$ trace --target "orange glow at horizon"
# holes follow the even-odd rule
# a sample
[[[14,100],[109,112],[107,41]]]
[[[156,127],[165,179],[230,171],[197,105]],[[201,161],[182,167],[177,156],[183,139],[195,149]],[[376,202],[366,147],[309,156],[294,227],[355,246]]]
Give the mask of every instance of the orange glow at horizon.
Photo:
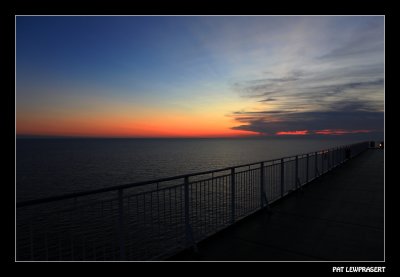
[[[17,135],[71,136],[108,137],[207,137],[237,137],[255,135],[256,133],[249,131],[235,130],[231,129],[232,124],[229,120],[207,116],[200,117],[194,116],[165,115],[161,117],[150,116],[145,119],[141,117],[134,118],[123,116],[116,116],[92,118],[88,117],[60,117],[50,118],[46,116],[26,117],[17,117]]]
[[[306,135],[310,132],[307,130],[297,130],[295,131],[284,131],[276,132],[276,135]]]
[[[370,130],[353,130],[335,129],[325,129],[323,130],[319,130],[315,131],[315,134],[332,135],[338,135],[349,134],[364,133],[368,133],[372,131]]]

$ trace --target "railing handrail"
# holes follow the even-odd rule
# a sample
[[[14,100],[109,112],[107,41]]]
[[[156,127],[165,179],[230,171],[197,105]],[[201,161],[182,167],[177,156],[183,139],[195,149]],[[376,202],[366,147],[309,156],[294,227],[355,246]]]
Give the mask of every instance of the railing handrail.
[[[17,202],[16,205],[17,208],[52,202],[61,200],[72,199],[78,197],[101,193],[113,191],[117,191],[125,189],[137,187],[146,185],[159,183],[173,180],[189,178],[190,177],[225,171],[248,166],[264,163],[279,161],[290,158],[294,158],[297,156],[312,155],[327,151],[350,147],[356,145],[369,142],[368,141],[365,141],[356,143],[334,147],[323,150],[314,151],[306,153],[288,156],[280,158],[272,159],[234,166],[227,167],[219,169],[205,171],[163,178],[120,185],[97,189],[84,191],[80,192],[69,193],[61,195],[42,198]]]

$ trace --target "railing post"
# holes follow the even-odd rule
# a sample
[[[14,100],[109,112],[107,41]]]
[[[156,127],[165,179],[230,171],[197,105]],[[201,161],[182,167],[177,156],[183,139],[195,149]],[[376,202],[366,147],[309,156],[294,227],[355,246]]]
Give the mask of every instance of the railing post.
[[[345,147],[342,147],[341,152],[341,162],[343,165],[345,158]]]
[[[231,223],[233,224],[235,221],[235,168],[231,168]]]
[[[339,166],[340,162],[340,149],[339,146],[336,150],[336,154],[335,157],[336,161],[336,165]]]
[[[264,206],[264,164],[262,161],[260,164],[260,207],[263,208]]]
[[[330,152],[328,149],[327,152],[328,150],[327,155],[327,171],[331,170],[330,169]]]
[[[281,197],[285,196],[284,195],[284,160],[282,157],[281,162]]]
[[[124,217],[123,198],[123,189],[119,189],[118,192],[118,233],[120,256],[120,260],[126,260],[125,242],[124,225]]]
[[[295,186],[297,190],[299,186],[300,185],[298,171],[298,155],[296,155],[295,164]]]
[[[309,179],[309,154],[307,154],[306,163],[307,170],[306,173],[306,183],[308,183]]]
[[[195,251],[197,250],[195,245],[194,244],[193,235],[191,226],[190,221],[190,208],[189,189],[189,177],[185,175],[184,180],[184,199],[185,219],[185,224],[186,242],[187,246],[195,246]]]
[[[321,174],[319,174],[318,165],[318,152],[315,152],[315,177],[317,177]]]

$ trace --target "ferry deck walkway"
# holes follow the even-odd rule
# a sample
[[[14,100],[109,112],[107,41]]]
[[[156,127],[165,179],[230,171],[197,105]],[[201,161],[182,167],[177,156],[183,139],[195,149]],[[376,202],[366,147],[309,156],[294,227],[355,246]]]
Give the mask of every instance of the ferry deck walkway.
[[[198,244],[198,251],[186,250],[168,259],[180,261],[384,261],[384,150],[378,149],[369,149],[308,184],[301,189],[272,204],[269,213],[264,209],[207,239]]]

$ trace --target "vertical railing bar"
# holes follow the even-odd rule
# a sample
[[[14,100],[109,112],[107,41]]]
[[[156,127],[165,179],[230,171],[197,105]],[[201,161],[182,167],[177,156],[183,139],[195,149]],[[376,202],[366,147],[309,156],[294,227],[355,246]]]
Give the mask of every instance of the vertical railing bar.
[[[70,228],[69,230],[70,239],[71,245],[71,251],[72,259],[74,262],[75,258],[75,254],[74,241],[74,237],[72,232]],[[71,212],[71,216],[70,214],[71,219],[71,223],[73,221],[72,216],[72,210]]]
[[[47,223],[44,223],[44,240],[45,256],[45,260],[47,261],[49,260],[48,243],[48,231],[47,233],[48,228]]]
[[[117,232],[113,232],[113,238],[111,242],[112,252],[112,258],[114,261],[119,259],[116,257],[118,256],[117,252],[119,252],[118,249],[118,241],[117,243],[118,237],[118,231],[115,231]],[[116,226],[117,230],[118,230],[118,217],[116,220],[114,216],[113,217],[113,226]],[[114,214],[114,206],[113,202],[115,201],[110,201],[110,209]],[[118,200],[118,195],[117,197],[117,202]],[[118,213],[118,209],[117,207],[117,211]],[[117,204],[118,206],[118,203]]]
[[[219,183],[219,179],[216,179],[214,192],[215,194],[215,223],[217,229],[218,227],[219,210],[219,195],[218,191]]]
[[[210,223],[212,227],[212,230],[216,229],[215,228],[214,223],[215,219],[215,215],[214,200],[215,195],[214,192],[214,181],[216,180],[212,179],[211,182],[211,203],[210,201],[211,207],[211,214]]]
[[[268,167],[267,166],[269,174],[268,175],[267,186],[269,190],[269,195],[271,200],[274,199],[275,195],[275,168],[274,163],[270,163],[272,164]]]
[[[189,246],[194,246],[196,252],[196,246],[194,242],[191,224],[190,221],[190,211],[189,186],[189,177],[185,175],[184,180],[184,188],[185,216],[185,220],[186,240],[186,245]]]
[[[213,180],[208,180],[207,183],[207,204],[208,204],[210,208],[208,213],[207,214],[207,230],[208,232],[211,228],[212,230],[211,222],[212,224],[212,190],[211,188]]]
[[[224,183],[222,178],[220,178],[220,189],[219,194],[220,204],[220,225],[223,226],[224,224],[224,212],[225,204],[224,206],[225,198],[224,200],[225,192]]]
[[[197,214],[196,221],[196,232],[199,232],[200,234],[200,226],[201,222],[200,217],[201,219],[201,190],[200,192],[201,185],[201,181],[199,181],[196,186],[196,216]]]
[[[252,196],[253,191],[252,190],[253,178],[253,171],[249,171],[249,182],[247,184],[247,188],[248,192],[246,193],[247,197],[246,205],[245,214],[251,209],[251,205],[253,194]],[[248,203],[250,204],[247,204]]]
[[[149,226],[149,230],[147,234],[148,240],[150,243],[153,239],[154,234],[153,209],[153,192],[151,191],[148,193],[149,197],[149,209],[148,207],[149,213],[146,217],[148,216],[147,221]],[[144,247],[146,248],[146,254],[150,252],[151,254],[151,249],[147,248],[149,247]]]
[[[246,193],[247,197],[247,199],[246,203],[250,203],[246,205],[245,214],[250,210],[251,210],[251,206],[253,195],[252,185],[254,185],[253,174],[253,170],[249,171],[249,182],[247,184],[247,188],[248,192]]]
[[[298,161],[298,157],[296,154],[295,165],[295,188],[297,189],[299,186],[299,176]]]
[[[236,213],[237,215],[235,216],[239,217],[243,215],[245,213],[246,209],[246,205],[245,205],[241,203],[246,203],[246,184],[248,184],[250,179],[250,173],[247,169],[247,171],[241,172],[240,175],[243,175],[243,179],[242,182],[236,186],[239,190],[240,188],[241,197],[242,195],[241,199],[236,202],[236,207],[240,210]]]
[[[33,261],[34,259],[34,252],[33,237],[34,233],[32,223],[32,217],[29,217],[29,233],[30,249],[30,260]]]
[[[133,213],[131,212],[132,208],[133,196],[130,196],[126,197],[128,201],[127,205],[126,212],[124,212],[125,218],[124,222],[125,236],[125,244],[124,242],[125,248],[126,258],[128,261],[133,254],[133,248],[131,247],[133,242],[133,237],[131,233],[129,230],[130,221],[133,217]]]
[[[274,199],[278,197],[279,192],[278,192],[279,190],[278,185],[279,187],[280,183],[278,183],[278,168],[277,163],[274,163],[273,170],[274,177],[273,179],[274,187],[273,185],[274,189]]]
[[[235,168],[231,168],[231,223],[233,224],[235,221]]]
[[[195,181],[190,185],[191,189],[189,191],[189,202],[190,204],[189,209],[194,218],[197,218],[195,203],[195,191],[196,181]],[[190,221],[192,224],[192,219],[189,214]]]
[[[58,254],[58,259],[59,261],[62,260],[61,257],[61,245],[62,247],[60,236],[61,232],[61,228],[59,231],[58,229],[57,236]],[[57,223],[56,226],[60,226],[61,225],[60,222],[60,215],[61,214],[57,213],[57,218],[56,216],[57,221],[56,219]]]
[[[85,247],[84,243],[85,239],[85,233],[86,231],[82,224],[80,224],[80,226],[82,229],[81,233],[80,231],[80,236],[81,244],[80,242],[81,250],[80,252],[81,260],[85,260]],[[79,212],[80,214],[81,222],[85,222],[86,217],[85,216],[85,211],[86,209],[84,205]]]
[[[338,148],[335,148],[334,152],[335,151],[334,159],[335,167],[337,167],[338,163]]]
[[[224,177],[222,178],[223,188],[223,224],[225,225],[227,221],[226,222],[227,210],[227,193],[228,193],[226,185],[226,177]]]
[[[252,195],[251,188],[250,184],[252,184],[252,171],[248,171],[248,178],[249,176],[247,184],[246,188],[247,186],[247,192],[244,194],[245,198],[247,194],[247,199],[245,203],[248,205],[245,205],[245,209],[244,210],[243,215],[247,213],[248,209],[250,208],[248,204],[246,203],[249,203],[249,199],[251,199]]]
[[[253,177],[252,175],[253,185],[251,186],[252,188],[252,202],[251,200],[252,206],[252,210],[254,210],[256,206],[256,198],[257,194],[256,191],[257,187],[256,185],[260,180],[259,178],[257,182],[256,179],[257,181],[256,174],[257,173],[256,169],[253,169]]]
[[[247,206],[246,204],[247,204],[246,198],[249,198],[247,197],[246,196],[246,191],[247,187],[246,184],[249,184],[251,181],[251,172],[249,171],[248,170],[245,174],[244,179],[246,180],[239,186],[243,189],[242,190],[243,201],[238,201],[238,204],[245,203],[241,206],[243,207],[241,214],[241,217],[244,213],[245,214]]]
[[[173,214],[172,209],[172,193],[170,188],[168,191],[169,198],[169,202],[168,200],[169,204],[169,226],[173,226],[172,223],[172,212]],[[176,201],[176,199],[173,200]]]
[[[285,196],[284,195],[284,171],[285,173],[284,168],[284,160],[282,157],[281,162],[281,179],[280,177],[281,181],[280,179],[281,183],[280,181],[281,185],[281,197]]]
[[[273,196],[272,199],[275,199],[276,193],[276,167],[274,163],[271,166],[270,170],[271,172],[271,191],[273,192],[271,192]]]
[[[235,214],[235,219],[240,216],[240,206],[242,194],[241,193],[241,185],[243,181],[244,176],[240,172],[240,174],[235,172],[235,210],[234,208]],[[239,204],[236,204],[237,203]]]
[[[219,180],[219,191],[218,195],[219,199],[219,225],[222,226],[223,224],[223,220],[224,206],[223,204],[224,200],[223,198],[224,194],[224,190],[223,181],[221,177]]]
[[[215,181],[214,193],[215,195],[215,225],[216,230],[218,227],[218,219],[219,215],[218,210],[219,206],[218,197],[218,187],[219,181],[217,178]]]
[[[246,214],[250,207],[249,203],[249,199],[251,202],[251,188],[250,184],[252,184],[252,171],[248,171],[247,173],[248,179],[247,177],[247,181],[245,184],[244,189],[248,191],[244,191],[244,196],[245,200],[244,204],[245,203],[243,211],[242,216]]]
[[[160,193],[159,186],[159,182],[156,183],[157,202],[157,213],[156,220],[157,232],[157,236],[156,241],[157,239],[158,243],[161,243],[160,237],[161,233],[161,226],[160,205],[160,199],[159,195]]]
[[[247,171],[247,179],[245,183],[243,194],[243,198],[245,199],[244,203],[249,203],[249,199],[251,199],[251,189],[250,185],[252,180],[252,173],[249,169],[249,171]],[[246,214],[248,207],[248,205],[243,205],[244,207],[242,215]],[[246,191],[247,188],[247,193]],[[247,183],[247,187],[246,185]],[[240,205],[240,202],[239,203]]]
[[[246,184],[250,183],[250,181],[251,175],[249,171],[245,171],[243,178],[245,180],[239,185],[241,190],[242,196],[242,201],[237,201],[237,205],[240,207],[242,207],[240,214],[241,217],[245,212],[246,210],[246,206],[245,204],[241,205],[242,203],[246,203]],[[239,217],[239,212],[238,215]]]
[[[163,190],[163,217],[165,224],[167,223],[167,219],[168,217],[167,213],[166,200],[166,194],[167,190],[165,190],[167,189]],[[164,226],[164,230],[166,229],[168,232],[169,234],[169,228],[165,228]],[[170,190],[169,188],[168,191]]]
[[[198,199],[199,207],[199,224],[198,229],[201,237],[203,234],[202,228],[201,228],[204,223],[203,222],[203,216],[204,212],[203,210],[202,195],[202,188],[203,182],[200,182],[199,185],[199,201]],[[212,172],[212,177],[210,178],[213,178],[213,174]]]
[[[122,260],[126,260],[125,240],[124,233],[124,216],[123,197],[123,189],[119,189],[118,192],[118,235],[120,255],[120,259]]]
[[[221,210],[220,212],[221,204],[220,190],[221,186],[221,179],[218,179],[218,184],[216,190],[217,190],[216,194],[217,192],[217,218],[218,218],[217,222],[217,226],[220,226],[221,224]]]
[[[206,197],[205,201],[206,209],[207,213],[206,211],[205,221],[206,219],[205,233],[207,233],[211,231],[212,229],[212,186],[214,179],[214,178],[210,180],[208,180],[206,181],[204,189],[206,192]]]
[[[248,195],[248,199],[247,203],[250,203],[247,205],[246,212],[247,214],[250,209],[251,211],[253,200],[253,194],[254,182],[253,184],[254,178],[254,173],[252,169],[249,173],[250,177],[250,181],[247,185],[249,193],[246,195]]]
[[[174,209],[174,214],[175,216],[174,218],[176,221],[174,225],[175,227],[176,236],[175,234],[176,239],[178,239],[178,235],[179,231],[177,219],[178,219],[178,206],[177,191],[178,187],[175,187],[174,190],[174,200],[175,198],[174,204],[175,202]],[[171,215],[172,217],[172,212]]]
[[[251,192],[250,205],[250,210],[254,209],[255,199],[255,191],[256,185],[255,176],[255,172],[256,171],[252,170],[251,175],[251,185],[249,187]]]
[[[246,172],[243,173],[243,171],[239,173],[234,173],[236,174],[235,179],[237,176],[239,180],[238,181],[235,186],[236,191],[238,196],[235,203],[235,209],[237,219],[239,217],[240,217],[242,211],[240,203],[241,204],[243,200],[243,183],[246,177]]]
[[[224,177],[225,193],[226,191],[225,198],[225,224],[228,224],[229,222],[229,204],[230,204],[228,200],[229,200],[228,195],[229,190],[229,186],[228,177]]]
[[[104,226],[105,222],[104,217],[104,201],[101,201],[101,222],[103,226],[104,230],[106,226]],[[103,241],[102,246],[103,260],[105,260],[106,253],[105,252],[106,245]],[[103,237],[104,241],[105,240],[104,238],[104,234]]]
[[[207,200],[206,193],[206,188],[205,190],[206,185],[205,182],[204,182],[201,188],[201,193],[204,194],[202,201],[206,202],[201,206],[204,210],[203,211],[202,218],[202,222],[203,222],[201,230],[202,230],[202,234],[203,236],[206,232],[207,213],[207,207],[206,203],[207,203],[206,198]]]
[[[250,196],[250,189],[249,191],[248,184],[251,183],[251,171],[248,170],[245,175],[245,180],[241,185],[241,186],[243,189],[243,202],[240,202],[238,201],[239,206],[242,203],[243,203],[243,207],[241,215],[242,216],[246,213],[247,209],[247,205],[248,201],[247,200]],[[248,194],[246,190],[248,190],[249,192]],[[247,183],[247,187],[246,185]]]
[[[132,222],[133,226],[138,225],[139,225],[138,204],[138,196],[132,196],[132,202],[133,202],[129,208],[129,214],[130,214],[127,218],[132,220],[127,222],[127,232],[126,236],[129,237],[129,242],[127,242],[127,259],[130,260],[136,255],[137,251],[135,247],[137,238],[136,238],[134,230],[130,231],[129,228],[129,223]],[[133,199],[135,199],[135,203],[134,201]]]
[[[331,169],[331,150],[328,150],[328,171],[332,170]]]

